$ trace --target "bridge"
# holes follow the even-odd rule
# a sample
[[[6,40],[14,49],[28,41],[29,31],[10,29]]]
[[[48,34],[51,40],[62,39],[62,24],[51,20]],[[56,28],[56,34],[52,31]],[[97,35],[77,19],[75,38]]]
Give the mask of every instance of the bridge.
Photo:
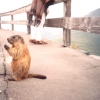
[[[65,48],[61,45],[57,43],[50,40],[45,39],[48,43],[49,44],[42,45],[30,44],[29,41],[29,36],[30,35],[19,32],[17,32],[9,30],[0,29],[0,78],[0,100],[68,100],[99,100],[100,96],[100,76],[100,59],[94,59],[93,57],[89,56],[78,50],[74,49],[70,47]],[[22,36],[25,40],[30,52],[32,60],[31,63],[31,67],[29,73],[36,73],[43,74],[47,76],[47,80],[42,80],[33,78],[27,79],[17,82],[10,82],[6,80],[10,77],[11,77],[11,71],[10,67],[11,59],[12,59],[8,54],[4,48],[4,44],[8,44],[6,39],[10,36],[16,34],[17,34]],[[68,29],[67,32],[70,33],[70,29]],[[14,21],[12,21],[11,24],[14,24]],[[0,22],[3,23],[3,21]],[[65,27],[64,30],[66,29]]]
[[[82,53],[81,51],[70,48],[65,48],[60,45],[57,43],[50,40],[45,40],[49,43],[45,45],[40,45],[30,44],[29,41],[29,35],[27,35],[23,33],[0,29],[0,62],[1,60],[0,67],[0,89],[2,92],[0,95],[1,100],[62,100],[67,100],[65,99],[71,100],[75,100],[73,99],[80,100],[99,100],[100,86],[99,81],[100,83],[100,60],[95,59]],[[23,36],[28,47],[32,58],[31,65],[29,73],[36,73],[43,74],[47,76],[47,80],[33,79],[35,78],[27,79],[23,80],[19,82],[10,82],[6,80],[11,77],[11,71],[10,66],[11,58],[8,54],[4,48],[4,44],[8,44],[6,38],[14,34],[17,34]]]

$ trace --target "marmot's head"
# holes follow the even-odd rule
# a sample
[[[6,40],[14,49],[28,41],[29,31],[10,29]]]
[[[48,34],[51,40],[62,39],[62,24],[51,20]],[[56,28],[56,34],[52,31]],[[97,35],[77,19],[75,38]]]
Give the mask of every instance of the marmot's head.
[[[8,38],[7,39],[10,44],[14,45],[15,43],[19,43],[24,44],[24,40],[23,37],[22,37],[19,35],[14,35],[12,36],[11,36]]]

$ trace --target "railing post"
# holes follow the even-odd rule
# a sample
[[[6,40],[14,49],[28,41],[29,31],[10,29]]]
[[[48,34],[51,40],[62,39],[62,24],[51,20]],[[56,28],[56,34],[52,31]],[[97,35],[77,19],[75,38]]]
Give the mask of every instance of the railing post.
[[[1,22],[1,17],[0,16],[0,20]],[[0,24],[0,29],[1,27],[1,23]]]
[[[14,29],[14,24],[11,24],[12,32]],[[11,20],[13,21],[14,20],[14,16],[12,14],[11,16]]]
[[[31,34],[31,26],[29,25],[27,25],[27,33],[30,34]],[[27,15],[27,21],[28,19],[28,13],[26,13]]]
[[[64,28],[63,29],[63,43],[64,47],[69,46],[70,46],[71,42],[71,30],[67,28],[68,29]],[[64,17],[71,17],[71,0],[68,0],[64,2]]]

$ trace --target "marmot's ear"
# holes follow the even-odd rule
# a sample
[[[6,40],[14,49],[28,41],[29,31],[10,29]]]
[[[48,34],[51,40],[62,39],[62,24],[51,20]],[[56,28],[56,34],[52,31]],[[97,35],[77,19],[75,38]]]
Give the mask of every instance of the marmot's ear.
[[[21,36],[21,41],[24,45],[24,40]]]

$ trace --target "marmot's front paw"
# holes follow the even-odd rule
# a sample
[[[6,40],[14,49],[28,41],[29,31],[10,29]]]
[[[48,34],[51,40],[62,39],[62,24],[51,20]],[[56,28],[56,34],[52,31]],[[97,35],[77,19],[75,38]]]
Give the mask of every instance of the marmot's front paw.
[[[6,45],[4,45],[4,48],[7,50],[10,48]]]

